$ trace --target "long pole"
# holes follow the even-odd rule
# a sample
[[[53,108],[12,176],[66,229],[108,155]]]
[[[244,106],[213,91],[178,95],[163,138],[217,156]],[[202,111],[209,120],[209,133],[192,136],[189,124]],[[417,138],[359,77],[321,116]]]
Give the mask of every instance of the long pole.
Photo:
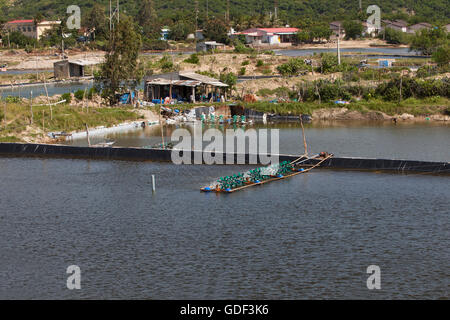
[[[7,108],[6,99],[4,102],[4,126],[6,131],[7,127],[7,118],[6,111],[7,113]]]
[[[112,7],[111,0],[109,2],[109,14],[110,12],[109,19],[109,27],[111,33],[112,27]]]
[[[33,111],[32,104],[33,94],[31,90],[30,93],[30,106],[31,120],[31,124],[33,124]]]
[[[51,105],[49,97],[47,88],[46,84],[45,75],[44,76],[44,87],[46,92],[47,100],[48,105],[49,103],[50,111],[50,120],[52,120],[52,105]]]
[[[87,123],[85,123],[87,138],[89,148],[91,146],[89,134],[89,131]]]
[[[152,192],[154,193],[156,190],[155,175],[152,175]]]
[[[300,120],[302,131],[303,140],[305,153],[303,154],[306,156],[308,156],[307,144],[306,139],[304,127],[303,125],[303,121],[302,116],[304,115],[301,115],[300,118]]]
[[[165,149],[165,144],[163,130],[163,124],[161,118],[161,107],[160,105],[159,112],[159,120],[161,129],[162,145],[162,149]]]
[[[341,33],[340,24],[339,26],[338,32],[337,47],[338,62],[339,66],[341,64],[340,47],[340,37]]]

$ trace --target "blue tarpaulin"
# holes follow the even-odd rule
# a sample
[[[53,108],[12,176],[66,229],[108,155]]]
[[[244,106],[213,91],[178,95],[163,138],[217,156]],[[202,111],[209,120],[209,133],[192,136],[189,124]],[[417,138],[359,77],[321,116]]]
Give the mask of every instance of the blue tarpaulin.
[[[130,101],[130,93],[126,93],[122,95],[121,95],[119,100],[120,100],[121,105],[122,104],[126,104],[130,102],[129,99]],[[134,99],[135,97],[135,93],[133,92],[131,92],[131,99]]]

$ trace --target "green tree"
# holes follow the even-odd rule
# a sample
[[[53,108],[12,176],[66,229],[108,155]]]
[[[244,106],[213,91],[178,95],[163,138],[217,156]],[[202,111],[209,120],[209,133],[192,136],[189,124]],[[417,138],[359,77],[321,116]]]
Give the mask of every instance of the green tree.
[[[448,37],[445,31],[441,28],[436,27],[431,29],[423,29],[417,32],[411,41],[410,50],[412,51],[416,51],[420,52],[425,55],[431,55],[441,46],[448,42]]]
[[[43,21],[44,21],[44,17],[40,12],[36,14],[33,20],[35,25],[36,26]]]
[[[134,24],[130,18],[121,16],[120,23],[116,25],[109,40],[107,52],[105,58],[105,62],[102,66],[99,79],[102,82],[103,88],[102,96],[108,99],[111,105],[117,103],[116,93],[123,92],[129,88],[134,89],[142,79],[143,75],[143,69],[138,62],[138,57],[141,46],[141,36],[136,32]]]
[[[44,34],[41,36],[40,40],[41,44],[48,46],[53,46],[62,47],[62,41],[64,41],[64,48],[68,48],[72,47],[76,44],[77,30],[69,30],[64,22],[60,24],[53,26],[51,29],[45,30]]]
[[[224,83],[228,85],[228,86],[227,90],[231,93],[237,83],[237,76],[234,74],[230,72],[231,73],[224,73],[220,74],[220,76],[219,80]]]
[[[95,29],[95,39],[103,39],[107,38],[109,27],[106,18],[105,12],[105,8],[97,3],[96,2],[88,14],[84,22],[86,27],[90,29]]]
[[[349,21],[345,21],[343,25],[346,34],[345,38],[346,40],[351,39],[355,39],[361,37],[362,33],[364,29],[362,23],[358,21],[354,21],[353,20]]]
[[[280,74],[284,76],[295,76],[302,72],[306,71],[310,71],[311,68],[305,64],[304,60],[300,58],[292,58],[288,60],[290,61],[278,66],[277,69]]]
[[[383,33],[378,34],[380,39],[384,39],[390,44],[402,44],[406,43],[404,34],[400,30],[396,30],[391,28],[385,28],[383,32]]]
[[[138,12],[137,17],[137,23],[141,26],[143,35],[148,38],[155,39],[159,38],[161,25],[159,24],[157,15],[153,4],[153,0],[143,0]]]
[[[189,34],[194,32],[192,24],[188,24],[184,22],[179,22],[172,26],[169,34],[169,38],[172,40],[179,41],[186,40]]]
[[[448,67],[450,63],[450,46],[448,42],[446,44],[440,47],[438,47],[432,56],[434,62],[435,61],[439,66],[444,67]]]
[[[300,43],[304,43],[309,42],[311,41],[310,32],[303,30],[302,30],[298,32],[296,36],[297,36],[297,41]]]
[[[227,24],[223,21],[218,19],[211,19],[207,21],[207,22],[204,29],[204,34],[205,38],[222,43],[228,44],[230,40],[227,33],[228,33],[228,28]]]
[[[33,46],[37,45],[37,43],[36,39],[32,38],[26,36],[20,32],[16,31],[12,31],[9,36],[11,45],[13,46],[15,45],[19,47],[24,48],[28,46]]]
[[[311,27],[310,32],[310,38],[313,39],[319,39],[320,42],[323,39],[329,40],[332,34],[332,32],[329,26],[328,25],[320,24],[319,25],[315,25]]]

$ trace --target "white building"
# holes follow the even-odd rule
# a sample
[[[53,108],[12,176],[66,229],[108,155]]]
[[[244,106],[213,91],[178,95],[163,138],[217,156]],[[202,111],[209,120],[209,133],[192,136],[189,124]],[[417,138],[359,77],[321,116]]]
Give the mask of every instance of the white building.
[[[34,39],[39,40],[46,30],[52,29],[56,25],[60,25],[62,21],[42,21],[36,24],[35,24],[34,20],[16,20],[10,21],[5,24],[5,29],[11,33],[16,31],[20,32],[26,36]]]
[[[256,45],[266,44],[275,45],[286,43],[291,43],[295,42],[296,36],[299,30],[298,28],[284,27],[286,28],[254,28],[233,34],[233,36],[240,35],[244,35],[246,39],[246,43]]]

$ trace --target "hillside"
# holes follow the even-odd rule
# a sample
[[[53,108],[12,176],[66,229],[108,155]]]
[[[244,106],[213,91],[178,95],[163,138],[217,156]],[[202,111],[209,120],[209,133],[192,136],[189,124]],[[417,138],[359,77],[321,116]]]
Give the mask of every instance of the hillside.
[[[353,18],[358,17],[359,5],[359,0],[278,0],[280,23],[288,23],[292,25],[299,25],[303,19],[309,19],[327,22],[334,20]],[[371,4],[378,4],[382,10],[383,18],[401,18],[407,20],[411,23],[422,21],[438,24],[450,23],[450,7],[447,0],[430,0],[426,1],[408,0],[362,0],[363,12]],[[39,12],[47,18],[60,18],[64,16],[67,6],[74,4],[74,0],[0,0],[0,19],[31,18]],[[160,22],[169,24],[175,20],[193,20],[195,15],[195,1],[189,0],[153,0]],[[274,0],[230,0],[230,18],[235,22],[249,17],[268,16],[270,11],[274,12]],[[199,0],[199,20],[200,26],[206,15],[206,4],[208,1],[209,16],[225,17],[227,0]],[[134,16],[138,11],[142,0],[120,0],[122,12]],[[96,2],[108,6],[109,0],[80,0],[75,2],[82,8],[82,12],[87,12]]]

